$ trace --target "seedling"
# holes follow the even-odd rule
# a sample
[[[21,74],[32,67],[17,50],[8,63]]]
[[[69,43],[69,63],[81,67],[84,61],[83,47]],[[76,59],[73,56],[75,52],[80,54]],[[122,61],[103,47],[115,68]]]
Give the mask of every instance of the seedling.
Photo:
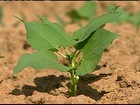
[[[3,9],[4,8],[0,7],[0,25],[3,26],[4,26],[3,19],[4,14],[3,13]]]
[[[71,21],[70,19],[70,22],[66,22],[61,18],[57,16],[56,17],[56,18],[61,25],[65,26],[66,24],[75,23],[76,23],[80,26],[78,27],[82,27],[83,26],[81,22],[83,20],[88,21],[92,19],[96,14],[97,8],[96,2],[91,2],[87,1],[78,9],[73,9],[67,12],[66,15],[70,17]]]
[[[80,8],[81,9],[76,9],[78,10],[74,9],[72,10],[67,12],[67,15],[71,18],[71,22],[73,22],[81,20],[81,19],[88,20],[92,19],[96,14],[96,8],[97,10],[96,6],[97,8],[96,2],[88,2],[88,1],[84,3]]]
[[[27,67],[31,67],[39,70],[45,68],[51,68],[56,69],[62,72],[68,72],[70,75],[70,77],[69,96],[76,96],[77,92],[77,85],[79,78],[79,76],[88,74],[94,71],[97,65],[100,60],[102,55],[105,48],[107,48],[118,35],[107,30],[103,28],[106,23],[108,23],[112,22],[118,18],[121,14],[121,13],[114,11],[114,12],[97,17],[92,20],[86,25],[75,32],[74,31],[73,36],[67,35],[67,34],[64,30],[64,28],[60,25],[56,23],[53,23],[49,21],[44,17],[39,16],[41,22],[38,23],[34,22],[25,22],[24,20],[20,20],[24,23],[27,33],[27,40],[30,45],[37,51],[31,54],[25,54],[20,58],[18,63],[17,64],[14,69],[14,74],[18,73],[22,70]],[[63,64],[58,63],[58,54],[68,61],[68,62],[67,66]],[[59,48],[63,48],[65,52],[65,54],[60,52]],[[70,50],[73,48],[75,50]]]
[[[137,28],[137,31],[139,31],[140,25],[140,11],[136,12],[138,13],[132,15],[132,13],[129,21],[130,22]]]

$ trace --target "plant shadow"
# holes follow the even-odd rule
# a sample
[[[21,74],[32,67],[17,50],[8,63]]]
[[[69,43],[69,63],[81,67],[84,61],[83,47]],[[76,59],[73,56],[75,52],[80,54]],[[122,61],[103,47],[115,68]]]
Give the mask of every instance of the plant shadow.
[[[109,92],[104,91],[104,90],[100,92],[93,88],[95,87],[91,87],[89,84],[99,80],[103,78],[104,77],[110,76],[112,74],[99,74],[101,75],[87,74],[89,75],[81,76],[80,77],[78,85],[78,93],[79,95],[83,94],[90,97],[91,98],[97,101],[100,99],[101,99],[101,97],[105,94]]]
[[[62,75],[61,75],[58,77],[57,77],[54,75],[47,75],[49,76],[40,77],[36,77],[34,80],[34,82],[36,86],[26,85],[22,86],[22,87],[21,91],[20,89],[15,89],[9,94],[18,95],[22,95],[29,96],[33,95],[33,92],[36,91],[46,93],[50,93],[51,91],[52,90],[57,89],[61,87],[63,87],[62,82],[68,81],[69,79],[69,78]],[[95,89],[88,85],[89,84],[93,82],[97,81],[104,77],[111,75],[109,74],[101,74],[97,76],[98,75],[91,74],[87,74],[89,75],[81,76],[80,75],[80,79],[78,85],[78,95],[84,94],[84,95],[88,96],[93,99],[97,101],[97,100],[101,99],[102,96],[108,92],[103,91],[101,92],[99,92]],[[69,85],[68,83],[67,86]]]
[[[34,79],[35,86],[27,85],[25,83],[24,87],[23,85],[21,90],[19,89],[15,89],[9,94],[18,95],[22,95],[22,94],[26,96],[31,96],[35,90],[36,91],[46,93],[50,93],[51,91],[52,90],[62,87],[62,84],[61,83],[67,80],[68,80],[68,78],[62,75],[61,75],[58,77],[57,77],[54,75],[47,75],[49,76],[37,77]]]

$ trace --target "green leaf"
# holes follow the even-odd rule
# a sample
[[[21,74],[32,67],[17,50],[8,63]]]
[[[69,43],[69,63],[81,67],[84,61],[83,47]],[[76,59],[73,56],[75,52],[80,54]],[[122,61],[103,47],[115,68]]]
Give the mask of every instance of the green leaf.
[[[78,14],[82,17],[89,19],[93,18],[96,14],[97,7],[96,2],[85,2],[83,6],[78,10],[77,11]]]
[[[92,35],[90,35],[88,38],[81,42],[79,42],[74,45],[75,49],[79,50],[83,48],[87,43]],[[95,31],[92,33],[91,34],[93,34],[95,32],[97,32]]]
[[[119,24],[121,24],[128,21],[130,17],[130,13],[121,8],[119,8],[118,7],[117,12],[123,13],[122,14],[115,22]]]
[[[54,28],[54,30],[58,31],[58,33],[60,33],[64,39],[62,43],[63,47],[72,46],[76,43],[75,42],[70,35],[69,37],[66,32],[65,32],[63,27],[57,23],[55,23],[48,21],[48,19],[42,16],[39,16],[40,20],[44,23]],[[62,20],[61,19],[61,21],[62,21]]]
[[[113,22],[120,24],[121,24],[128,21],[130,17],[131,17],[129,12],[126,11],[122,8],[117,8],[120,7],[115,5],[115,4],[110,4],[107,9],[107,12],[110,13],[115,10],[117,12],[123,13],[122,14],[118,19],[115,19],[117,20]]]
[[[118,18],[115,22],[119,24],[121,24],[128,21],[130,17],[130,13],[126,12]]]
[[[114,13],[106,14],[105,14],[96,18],[95,18],[85,26],[78,30],[73,34],[73,38],[76,40],[80,40],[78,41],[81,42],[83,41],[90,36],[91,33],[96,30],[103,25],[107,23],[113,22],[115,20],[123,13],[116,12],[112,12]]]
[[[19,60],[18,64],[15,66],[14,71],[15,74],[20,72],[22,70],[27,67],[31,67],[35,69],[40,69],[38,70],[46,68],[51,68],[56,69],[63,72],[65,71],[69,71],[70,69],[70,67],[67,67],[61,64],[58,64],[57,60],[58,60],[56,55],[52,52],[49,50],[41,50],[39,51],[38,51],[32,54],[24,54]]]
[[[91,34],[91,36],[89,40],[86,45],[85,45],[81,51],[82,51],[82,55],[83,55],[81,64],[79,66],[76,71],[76,74],[79,75],[84,75],[90,73],[94,70],[95,70],[95,69],[97,65],[100,60],[105,48],[107,48],[118,35],[115,35],[117,34],[111,32],[104,29],[98,29],[95,33]]]
[[[91,35],[83,41],[81,42],[76,43],[74,46],[77,50],[79,50],[83,48],[85,46],[92,35]],[[105,24],[101,26],[98,28],[103,28],[105,25]],[[93,31],[91,34],[95,33],[97,31]]]
[[[106,10],[107,13],[111,13],[117,10],[119,6],[116,6],[114,3],[112,4],[113,3],[109,4]]]
[[[68,36],[61,26],[59,24],[50,22],[46,19],[42,18],[43,23],[26,22],[25,21],[25,25],[27,33],[27,40],[29,44],[31,44],[32,47],[37,50],[42,50],[40,49],[47,48],[53,50],[57,50],[60,46],[64,47],[71,46],[75,43],[71,36]]]

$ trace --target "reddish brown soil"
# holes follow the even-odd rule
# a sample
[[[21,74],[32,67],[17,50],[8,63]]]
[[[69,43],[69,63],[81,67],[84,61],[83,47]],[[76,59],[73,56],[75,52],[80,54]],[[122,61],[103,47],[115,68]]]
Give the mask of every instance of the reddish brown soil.
[[[111,24],[106,24],[105,28],[120,35],[113,43],[104,53],[102,58],[98,66],[98,70],[90,74],[81,77],[78,86],[78,96],[69,98],[67,94],[68,90],[67,85],[68,85],[69,75],[66,73],[62,73],[56,70],[50,69],[45,69],[41,71],[37,71],[32,68],[26,68],[16,76],[12,74],[13,69],[21,55],[27,53],[31,53],[35,51],[32,48],[26,44],[26,32],[24,26],[21,22],[18,26],[13,26],[18,20],[11,15],[21,16],[18,14],[22,11],[26,15],[27,21],[36,21],[37,19],[34,13],[41,15],[47,15],[50,20],[55,21],[54,15],[59,15],[67,21],[69,21],[69,19],[64,13],[70,9],[75,8],[79,8],[84,2],[24,2],[0,2],[0,6],[2,6],[4,10],[4,20],[5,26],[0,26],[0,49],[5,57],[6,58],[0,59],[0,103],[26,104],[29,103],[41,104],[46,103],[57,104],[55,103],[70,104],[88,103],[97,104],[101,103],[104,104],[119,104],[123,103],[129,104],[131,103],[140,104],[140,32],[138,32],[134,26],[129,23],[126,23],[121,25]],[[120,5],[131,12],[137,12],[140,8],[140,2],[113,2]],[[75,24],[71,24],[66,26],[65,30],[71,35],[79,27]],[[102,14],[106,5],[111,2],[98,2],[98,15]]]

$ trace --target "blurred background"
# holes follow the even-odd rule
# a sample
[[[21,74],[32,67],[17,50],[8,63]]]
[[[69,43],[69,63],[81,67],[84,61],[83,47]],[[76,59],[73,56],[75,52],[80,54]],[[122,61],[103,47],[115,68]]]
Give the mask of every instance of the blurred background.
[[[16,18],[13,16],[16,16],[26,21],[40,21],[37,17],[37,15],[43,16],[47,18],[52,22],[56,22],[62,25],[68,33],[70,36],[76,30],[88,23],[92,18],[96,17],[105,13],[109,13],[111,10],[117,6],[121,6],[120,7],[118,11],[123,13],[123,15],[117,20],[113,23],[115,25],[116,29],[122,27],[121,30],[125,30],[125,28],[123,28],[124,25],[128,27],[128,28],[127,32],[129,30],[135,31],[130,27],[133,27],[139,35],[140,17],[140,2],[136,1],[125,1],[121,2],[117,1],[111,2],[96,2],[98,1],[89,3],[85,1],[77,2],[79,1],[71,2],[73,1],[61,2],[56,2],[58,1],[52,2],[48,1],[28,2],[24,2],[20,1],[16,2],[1,1],[0,4],[0,48],[2,55],[11,54],[7,52],[9,48],[12,52],[14,49],[14,47],[21,45],[17,43],[19,43],[25,42],[24,43],[24,44],[18,48],[29,46],[24,40],[26,39],[24,24]],[[113,28],[113,29],[110,30],[114,30],[114,26],[110,28]],[[10,34],[14,33],[14,35]],[[18,40],[20,39],[21,41]]]

